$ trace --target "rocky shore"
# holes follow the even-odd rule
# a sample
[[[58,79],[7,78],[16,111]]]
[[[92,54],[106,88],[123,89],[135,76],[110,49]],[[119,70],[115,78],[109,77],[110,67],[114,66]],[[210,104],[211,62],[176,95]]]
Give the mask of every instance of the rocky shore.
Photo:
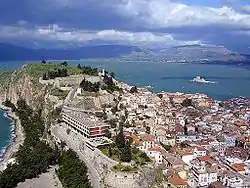
[[[2,104],[2,100],[0,100],[0,109],[5,111],[7,116],[13,120],[13,128],[11,141],[9,145],[7,147],[1,159],[0,160],[0,170],[1,170],[5,169],[7,165],[13,157],[14,155],[18,150],[20,146],[23,142],[24,140],[24,136],[22,127],[19,119],[16,115],[16,114],[11,111],[11,109],[3,105]]]

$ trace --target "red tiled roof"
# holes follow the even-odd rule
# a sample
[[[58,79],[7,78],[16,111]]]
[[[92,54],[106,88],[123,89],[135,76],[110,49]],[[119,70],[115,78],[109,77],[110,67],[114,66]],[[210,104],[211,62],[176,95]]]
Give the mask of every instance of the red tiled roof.
[[[200,156],[202,157],[197,157],[198,160],[201,161],[212,163],[215,162],[210,156]]]
[[[170,179],[169,177],[169,182],[173,185],[177,186],[180,185],[187,185],[186,181],[185,181],[181,178],[180,177],[178,174],[174,174]]]
[[[148,151],[152,151],[161,152],[162,150],[160,147],[156,146],[155,147],[149,148]]]
[[[238,163],[236,163],[231,165],[230,165],[232,169],[233,167],[233,171],[234,170],[237,172],[245,171],[244,164],[240,163],[236,164]]]
[[[153,135],[147,134],[148,135],[144,134],[146,135],[141,135],[141,140],[145,142],[152,142],[156,139],[155,138]]]
[[[205,148],[200,146],[199,146],[194,147],[198,150],[196,151],[206,151],[206,149]]]

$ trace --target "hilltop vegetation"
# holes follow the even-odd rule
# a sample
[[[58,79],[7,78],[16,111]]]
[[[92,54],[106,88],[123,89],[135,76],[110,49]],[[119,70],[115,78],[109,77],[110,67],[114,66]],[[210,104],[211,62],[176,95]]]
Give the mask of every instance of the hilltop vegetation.
[[[67,75],[74,75],[81,74],[81,70],[79,68],[71,66],[65,66],[65,64],[61,63],[62,64],[56,63],[41,63],[43,62],[39,63],[29,64],[25,65],[25,70],[29,76],[34,77],[38,77],[36,78],[43,77],[45,73],[54,72],[59,70],[67,70]]]

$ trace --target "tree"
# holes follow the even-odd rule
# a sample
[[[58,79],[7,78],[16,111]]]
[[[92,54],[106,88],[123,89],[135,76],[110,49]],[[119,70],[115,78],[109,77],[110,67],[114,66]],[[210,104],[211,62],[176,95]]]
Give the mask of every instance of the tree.
[[[125,140],[123,132],[123,124],[122,126],[120,125],[119,129],[119,133],[117,135],[115,139],[116,146],[120,149],[120,148],[124,148],[125,144]]]
[[[188,130],[186,124],[184,127],[184,134],[187,135],[188,134]]]
[[[163,94],[159,93],[157,95],[161,100],[163,98]]]
[[[136,86],[134,86],[130,89],[130,93],[137,93],[138,91]]]
[[[61,65],[67,67],[68,65],[68,64],[65,60],[62,64],[61,62]]]
[[[163,144],[164,143],[160,142],[161,146],[167,151],[170,151],[171,147],[171,146]]]
[[[115,73],[113,72],[111,72],[110,75],[112,78],[115,78]]]
[[[111,133],[107,127],[105,130],[105,135],[107,138],[111,138]]]
[[[44,60],[41,61],[42,64],[46,64],[46,61]]]
[[[79,63],[77,66],[78,69],[82,69],[81,65]]]
[[[187,98],[188,99],[186,99],[182,102],[182,106],[185,107],[192,106],[192,100]]]
[[[120,158],[122,162],[130,162],[132,160],[132,156],[131,147],[129,142],[126,142],[124,148],[122,150],[121,154],[121,158]]]

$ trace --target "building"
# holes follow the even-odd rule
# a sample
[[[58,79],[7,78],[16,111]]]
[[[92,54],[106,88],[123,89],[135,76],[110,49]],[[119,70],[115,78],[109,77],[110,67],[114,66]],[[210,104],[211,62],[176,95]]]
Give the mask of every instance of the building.
[[[218,179],[217,166],[213,160],[208,156],[203,156],[201,157],[197,157],[197,159],[193,161],[193,164],[191,169],[191,173],[193,173],[194,180],[196,185],[198,185],[194,187],[201,187],[210,185],[212,183],[217,181]]]
[[[71,127],[75,130],[83,135],[84,137],[89,138],[104,136],[106,132],[106,129],[108,129],[111,127],[107,124],[105,124],[98,120],[96,117],[92,116],[89,115],[74,108],[70,108],[65,106],[62,109],[62,119],[67,125]]]

